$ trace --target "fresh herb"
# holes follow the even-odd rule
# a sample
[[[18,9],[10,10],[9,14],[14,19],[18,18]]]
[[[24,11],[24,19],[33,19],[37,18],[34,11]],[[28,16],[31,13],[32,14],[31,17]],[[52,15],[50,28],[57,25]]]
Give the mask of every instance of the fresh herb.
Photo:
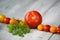
[[[24,24],[24,22],[17,23],[13,25],[12,24],[7,24],[8,31],[14,35],[19,35],[19,36],[24,37],[24,34],[29,33],[30,32],[30,28],[27,25]],[[21,24],[22,23],[22,24]],[[22,25],[23,24],[23,25]]]

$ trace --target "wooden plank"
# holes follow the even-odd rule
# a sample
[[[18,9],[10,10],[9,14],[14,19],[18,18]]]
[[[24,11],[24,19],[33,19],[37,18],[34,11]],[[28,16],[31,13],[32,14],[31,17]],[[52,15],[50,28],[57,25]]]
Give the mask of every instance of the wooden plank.
[[[59,34],[55,34],[49,39],[52,40],[60,40],[60,35]]]
[[[52,33],[41,31],[39,31],[35,29],[31,29],[31,33],[30,33],[24,36],[26,37],[22,38],[22,40],[48,40],[52,34]]]

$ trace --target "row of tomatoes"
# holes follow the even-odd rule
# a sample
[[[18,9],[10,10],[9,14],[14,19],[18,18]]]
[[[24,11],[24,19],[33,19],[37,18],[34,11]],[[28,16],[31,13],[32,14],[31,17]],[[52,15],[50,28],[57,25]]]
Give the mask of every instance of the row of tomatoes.
[[[27,12],[24,17],[24,23],[25,23],[31,28],[36,28],[38,25],[39,24],[43,23],[42,22],[42,18],[41,14],[37,11],[34,10]],[[16,21],[21,21],[19,20],[14,20],[5,16],[5,15],[0,14],[0,22],[3,22],[7,24],[9,23],[12,24],[16,23]]]
[[[38,11],[32,10],[34,11],[29,11],[25,16],[25,21],[29,26],[31,28],[36,28],[37,26],[37,29],[41,31],[41,30],[44,31],[53,33],[57,33],[60,34],[60,26],[56,27],[56,26],[44,25],[42,23],[42,16]]]
[[[37,28],[38,30],[43,31],[54,33],[60,34],[60,24],[58,27],[54,26],[47,25],[39,24]]]
[[[57,28],[55,26],[50,26],[50,25],[43,25],[43,24],[41,24],[42,23],[42,17],[41,14],[37,11],[34,10],[32,11],[27,12],[27,14],[25,15],[25,17],[24,17],[24,23],[26,23],[30,28],[36,28],[37,27],[38,30],[43,30],[48,32],[51,32],[51,33],[57,33],[60,34],[60,26],[58,27]],[[4,15],[0,15],[0,22],[3,22],[7,24],[10,23],[10,24],[15,24],[16,22],[19,22],[20,20],[13,20],[13,19],[8,18],[5,16]],[[38,27],[37,26],[38,26]]]
[[[16,22],[20,22],[22,20],[18,20],[12,19],[11,18],[4,16],[6,15],[0,14],[0,21],[1,23],[10,24],[15,24]]]

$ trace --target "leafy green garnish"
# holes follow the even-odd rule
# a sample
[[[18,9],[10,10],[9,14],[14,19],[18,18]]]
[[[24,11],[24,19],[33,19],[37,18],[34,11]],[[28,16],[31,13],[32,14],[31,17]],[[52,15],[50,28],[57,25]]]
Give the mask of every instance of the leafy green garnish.
[[[17,23],[13,25],[11,24],[7,24],[8,31],[14,35],[18,35],[22,37],[24,37],[24,33],[25,34],[30,32],[30,28],[26,25],[25,26],[24,22],[19,23],[17,21]],[[22,23],[23,25],[20,24]]]

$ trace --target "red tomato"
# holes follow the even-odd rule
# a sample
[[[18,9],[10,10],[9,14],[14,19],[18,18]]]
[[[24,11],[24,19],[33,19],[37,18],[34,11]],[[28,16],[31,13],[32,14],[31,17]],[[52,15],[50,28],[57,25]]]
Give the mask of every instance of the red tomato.
[[[57,29],[57,33],[60,34],[60,25]]]
[[[32,10],[34,11],[30,11],[25,15],[24,20],[24,22],[31,28],[35,28],[40,24],[42,23],[42,18],[41,14],[37,11]]]
[[[21,20],[15,20],[19,23]]]
[[[4,21],[4,23],[8,24],[10,20],[10,18],[5,18]]]
[[[44,31],[48,32],[50,29],[50,25],[44,25]]]

